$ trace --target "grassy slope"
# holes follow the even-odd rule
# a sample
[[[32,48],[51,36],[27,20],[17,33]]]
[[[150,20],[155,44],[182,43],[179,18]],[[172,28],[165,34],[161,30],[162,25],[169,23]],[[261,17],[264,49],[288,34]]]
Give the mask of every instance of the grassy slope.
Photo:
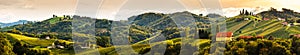
[[[53,44],[55,40],[49,40],[36,38],[24,36],[22,35],[10,33],[8,33],[6,34],[13,36],[11,37],[17,40],[19,40],[25,43],[32,45],[36,45],[38,47],[32,48],[31,49],[46,50],[50,50],[47,48],[42,48],[38,46],[43,46],[44,47],[52,45],[52,42]],[[74,51],[73,50],[69,50],[57,49],[51,49],[52,53],[54,54],[63,55],[67,55],[74,54]],[[57,40],[61,42],[66,42],[67,44],[74,43],[69,41],[63,40]]]
[[[242,29],[239,30],[243,32],[244,33],[240,34],[234,35],[238,37],[239,36],[249,35],[255,33],[257,33],[261,31],[262,32],[266,32],[266,30],[270,30],[274,29],[274,31],[271,32],[277,31],[276,30],[277,29],[273,27],[276,27],[274,26],[281,25],[281,23],[280,25],[281,21],[275,21],[277,22],[272,21],[268,21],[264,22],[261,22],[257,23],[256,28],[254,27],[246,27]],[[260,34],[262,35],[266,35],[271,33],[264,33],[266,34]],[[251,26],[253,26],[252,24]],[[277,30],[279,30],[278,28]]]
[[[269,21],[264,21],[260,22],[255,25],[257,29],[258,28],[261,28],[272,23],[273,23],[275,22],[271,20]],[[256,28],[253,26],[254,24],[253,22],[252,25],[248,25],[248,26],[240,30],[243,32],[247,32],[252,30]]]
[[[257,35],[261,36],[265,36],[274,32],[283,28],[283,25],[277,25],[273,27],[267,30],[266,30],[263,32]]]
[[[138,42],[134,44],[139,44],[146,43],[152,39],[156,38],[157,37],[161,34],[162,31],[159,31],[156,33],[157,34],[152,37],[146,39]]]
[[[235,32],[240,29],[252,21],[242,21],[242,23],[236,25],[228,29],[230,30],[227,31],[234,32]]]
[[[226,23],[226,27],[229,28],[230,28],[243,22],[238,22],[230,21]]]
[[[31,45],[43,46],[46,47],[44,46],[48,46],[52,45],[52,42],[53,44],[55,40],[49,40],[36,38],[30,37],[25,36],[11,33],[6,33],[12,36],[14,38],[18,40],[22,41]]]
[[[299,34],[300,32],[300,27],[294,26],[292,27],[291,27],[287,30],[290,32],[294,34]]]

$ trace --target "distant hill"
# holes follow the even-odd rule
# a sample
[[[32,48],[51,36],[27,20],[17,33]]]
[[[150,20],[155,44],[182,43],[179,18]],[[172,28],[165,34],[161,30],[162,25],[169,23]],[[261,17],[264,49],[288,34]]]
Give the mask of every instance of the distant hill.
[[[173,29],[169,29],[173,27],[177,27],[177,26],[172,18],[179,18],[184,20],[178,20],[180,21],[184,21],[188,19],[196,19],[194,20],[193,20],[198,27],[202,27],[200,26],[205,24],[209,25],[210,22],[207,17],[201,16],[200,16],[186,11],[184,12],[178,12],[169,14],[157,13],[146,13],[135,16],[130,17],[128,20],[122,21],[115,21],[104,19],[94,19],[95,21],[95,31],[96,31],[95,35],[103,37],[107,36],[109,37],[111,33],[110,33],[112,28],[118,28],[116,27],[112,27],[112,22],[123,24],[128,23],[126,24],[131,24],[130,30],[129,31],[129,35],[133,43],[149,38],[152,33],[157,32],[152,30],[162,30],[164,35],[168,37],[168,39],[177,38],[175,37],[180,37],[180,35],[179,30]],[[10,30],[14,28],[22,32],[22,33],[35,34],[36,36],[40,36],[43,34],[51,33],[55,37],[59,39],[63,39],[65,40],[72,39],[73,34],[72,29],[72,22],[75,22],[82,23],[84,19],[93,19],[89,17],[76,16],[78,15],[70,16],[67,15],[63,17],[59,17],[55,16],[49,19],[43,21],[37,22],[33,22],[22,25],[18,25],[5,28],[3,29]],[[77,36],[88,35],[94,35],[85,33],[90,30],[85,28],[89,26],[90,25],[81,24],[83,25],[78,25],[79,30],[78,32],[80,33],[76,33]],[[81,19],[83,20],[74,20],[74,18]],[[122,32],[124,31],[119,31]]]
[[[25,20],[20,20],[16,22],[6,23],[1,23],[0,21],[0,26],[1,28],[11,26],[21,24],[25,24],[29,21]]]
[[[256,15],[259,16],[266,18],[286,18],[284,19],[291,18],[300,18],[300,13],[294,11],[290,9],[284,8],[282,8],[282,11],[278,11],[277,9],[273,8],[269,9],[271,10],[261,12]]]
[[[191,21],[196,22],[196,25],[201,25],[197,27],[199,27],[203,24],[209,24],[210,22],[208,18],[200,15],[197,15],[187,11],[183,11],[185,12],[178,12],[169,14],[155,13],[145,13],[137,16],[133,16],[128,19],[132,24],[135,24],[141,26],[152,27],[152,28],[161,30],[167,27],[177,27],[176,23],[174,22],[176,21],[186,21],[184,22]],[[175,20],[176,19],[177,19],[179,20]],[[181,20],[180,20],[179,19],[183,19]],[[190,19],[195,19],[193,20]],[[177,24],[179,24],[178,22]]]

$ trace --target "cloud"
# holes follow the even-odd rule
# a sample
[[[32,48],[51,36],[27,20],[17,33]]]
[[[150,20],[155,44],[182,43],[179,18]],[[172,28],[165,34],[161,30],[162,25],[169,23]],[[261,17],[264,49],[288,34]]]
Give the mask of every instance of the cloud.
[[[10,6],[11,5],[17,4],[22,0],[0,0],[0,5]]]
[[[1,22],[6,23],[18,21],[18,19],[14,17],[16,16],[12,13],[0,13],[1,17],[0,15],[1,19],[0,17]]]
[[[34,2],[33,4],[34,0],[25,0],[23,8],[29,9],[33,9],[34,7]]]
[[[33,5],[34,0],[0,0],[0,9],[13,9],[17,8],[18,9],[23,8],[28,9],[32,9],[34,4]]]

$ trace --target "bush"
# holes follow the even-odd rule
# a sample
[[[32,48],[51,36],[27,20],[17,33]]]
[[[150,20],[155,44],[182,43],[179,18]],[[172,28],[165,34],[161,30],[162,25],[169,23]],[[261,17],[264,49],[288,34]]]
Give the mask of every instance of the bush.
[[[10,42],[6,39],[7,36],[1,33],[0,34],[0,48],[1,46],[0,51],[0,55],[13,55],[16,54],[12,51],[12,47],[13,47]]]

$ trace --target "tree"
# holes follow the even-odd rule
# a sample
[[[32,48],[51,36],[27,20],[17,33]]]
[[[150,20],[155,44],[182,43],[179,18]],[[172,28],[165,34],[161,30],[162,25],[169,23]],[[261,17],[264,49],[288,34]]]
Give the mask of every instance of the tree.
[[[22,55],[26,53],[25,51],[28,49],[25,47],[28,47],[19,41],[15,41],[17,42],[13,45],[14,47],[13,48],[13,52],[14,52],[18,55]]]
[[[58,16],[54,15],[53,14],[53,18],[56,18]]]
[[[244,9],[243,9],[241,14],[244,15],[245,11]]]
[[[300,18],[298,21],[297,19],[297,23],[300,23]]]
[[[12,46],[10,42],[7,40],[5,35],[1,33],[0,34],[0,48],[1,46],[0,51],[0,55],[14,55],[15,54],[12,50]]]
[[[199,14],[199,16],[203,16],[203,14]]]
[[[202,39],[209,39],[210,32],[203,30],[199,30],[199,37]]]
[[[96,37],[97,41],[97,43],[96,41],[97,45],[101,46],[102,47],[110,47],[111,45],[110,41],[110,37]]]
[[[245,14],[245,15],[249,15],[249,13],[246,9]]]

